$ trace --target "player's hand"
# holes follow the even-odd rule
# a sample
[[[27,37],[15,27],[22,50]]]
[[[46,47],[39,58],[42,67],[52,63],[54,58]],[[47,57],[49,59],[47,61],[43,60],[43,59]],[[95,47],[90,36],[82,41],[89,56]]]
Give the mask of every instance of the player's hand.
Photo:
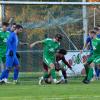
[[[16,53],[17,58],[20,59],[20,57],[19,53]]]
[[[34,43],[32,44],[30,44],[30,48],[31,48],[36,44]]]
[[[33,47],[31,43],[30,46],[31,49]]]
[[[9,53],[9,56],[12,57],[13,56],[13,52],[12,49]]]

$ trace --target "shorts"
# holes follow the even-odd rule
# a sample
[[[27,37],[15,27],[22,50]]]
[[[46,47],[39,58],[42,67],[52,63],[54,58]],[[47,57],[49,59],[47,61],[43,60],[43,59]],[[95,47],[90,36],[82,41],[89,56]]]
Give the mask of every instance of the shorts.
[[[97,56],[98,55],[92,55],[87,59],[87,63],[92,63],[95,59]]]
[[[54,64],[54,60],[45,58],[43,59],[45,64],[50,68],[50,65],[53,64]]]
[[[6,67],[8,68],[12,68],[14,66],[19,66],[19,61],[16,55],[12,57],[8,55],[6,57]]]
[[[97,56],[94,60],[93,62],[96,64],[100,64],[100,56]]]

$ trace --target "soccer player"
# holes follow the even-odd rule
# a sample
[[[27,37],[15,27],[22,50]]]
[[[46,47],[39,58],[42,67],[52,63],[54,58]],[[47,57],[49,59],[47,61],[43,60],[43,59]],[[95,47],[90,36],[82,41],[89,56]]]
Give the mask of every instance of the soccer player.
[[[0,83],[5,82],[5,83],[7,82],[3,80],[4,78],[8,79],[10,69],[14,66],[16,68],[16,72],[14,76],[14,83],[17,83],[19,70],[18,67],[19,69],[19,62],[17,57],[16,54],[18,42],[18,36],[17,35],[22,32],[23,28],[21,25],[16,25],[16,30],[13,32],[11,32],[7,40],[7,45],[6,60],[6,68],[2,73],[0,79]]]
[[[51,74],[53,81],[53,83],[57,84],[56,83],[58,82],[56,78],[55,67],[54,62],[55,64],[56,54],[57,49],[58,50],[60,46],[60,42],[62,38],[62,35],[58,34],[52,39],[50,38],[45,39],[41,41],[36,41],[36,42],[31,44],[30,46],[31,48],[35,45],[40,43],[43,44],[43,49],[44,47],[43,52],[43,62],[47,65],[48,69],[48,72],[44,72],[44,76],[40,79],[41,81],[45,78],[48,78],[49,74]]]
[[[13,24],[9,27],[8,28],[7,30],[10,32],[14,32],[16,28],[16,23],[11,23]]]
[[[87,84],[91,82],[90,81],[93,76],[93,67],[95,67],[95,64],[98,65],[100,64],[100,39],[98,38],[97,37],[96,32],[95,31],[91,31],[90,35],[94,36],[93,37],[92,42],[93,49],[93,53],[92,56],[89,57],[85,65],[86,74],[86,78],[82,81]]]
[[[1,66],[2,68],[0,69],[4,69],[4,65],[6,56],[6,52],[7,46],[6,45],[7,39],[10,33],[7,31],[7,28],[9,24],[7,22],[3,22],[2,24],[2,28],[0,30],[0,60]]]
[[[63,77],[60,78],[62,79],[58,82],[62,82],[67,83],[67,76],[66,70],[63,65],[62,67],[59,62],[60,61],[62,61],[66,66],[67,64],[68,68],[70,68],[72,71],[72,68],[66,60],[64,56],[65,54],[66,56],[66,50],[62,49],[61,49],[57,51],[56,56],[55,69],[56,71],[60,71],[61,70]],[[49,70],[46,68],[48,68],[46,64],[44,63],[43,62],[44,67],[43,65],[45,71]],[[44,80],[46,80],[45,78]]]

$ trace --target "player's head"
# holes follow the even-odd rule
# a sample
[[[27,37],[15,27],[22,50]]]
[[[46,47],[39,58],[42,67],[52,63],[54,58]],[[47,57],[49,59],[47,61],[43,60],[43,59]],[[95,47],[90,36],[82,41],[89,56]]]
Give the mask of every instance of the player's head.
[[[93,30],[98,34],[99,33],[99,29],[96,25],[96,28],[95,26]]]
[[[57,53],[60,57],[64,57],[62,56],[66,55],[67,51],[64,49],[59,49],[57,52]]]
[[[4,22],[3,21],[2,26],[3,31],[7,31],[7,28],[9,24],[10,23]]]
[[[96,31],[92,30],[89,32],[89,34],[91,38],[95,38],[96,36]]]
[[[12,32],[15,31],[16,27],[16,23],[13,23],[11,26],[11,30]]]
[[[18,33],[21,33],[23,31],[23,27],[20,25],[16,25],[16,30],[14,30]]]
[[[56,41],[60,42],[62,39],[62,35],[60,34],[56,34],[55,37]]]

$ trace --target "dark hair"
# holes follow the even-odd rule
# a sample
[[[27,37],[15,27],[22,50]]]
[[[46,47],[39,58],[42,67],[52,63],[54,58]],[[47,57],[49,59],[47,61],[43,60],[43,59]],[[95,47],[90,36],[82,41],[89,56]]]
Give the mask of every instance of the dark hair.
[[[91,34],[96,34],[96,31],[95,30],[91,30],[90,33]]]
[[[12,23],[12,25],[16,25],[16,23]]]
[[[62,35],[60,34],[56,34],[55,37],[56,38],[60,39],[61,41],[62,39]]]
[[[2,22],[2,26],[6,26],[6,27],[10,24],[6,22]]]
[[[64,49],[60,49],[59,48],[58,53],[65,55],[67,51]]]
[[[97,27],[100,27],[100,25],[97,25]]]
[[[95,28],[92,30],[97,31],[100,29],[98,27],[93,27]]]
[[[24,28],[20,25],[16,25],[16,29],[18,29],[22,28],[22,29]]]

